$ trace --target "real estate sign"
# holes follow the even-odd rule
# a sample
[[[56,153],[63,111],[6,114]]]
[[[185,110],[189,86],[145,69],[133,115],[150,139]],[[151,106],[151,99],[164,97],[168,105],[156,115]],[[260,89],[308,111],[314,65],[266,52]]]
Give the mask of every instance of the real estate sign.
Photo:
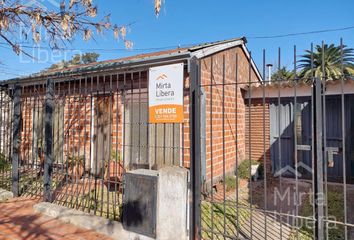
[[[179,123],[183,122],[183,73],[184,67],[182,62],[177,64],[167,65],[163,66],[155,67],[149,69],[149,123]]]

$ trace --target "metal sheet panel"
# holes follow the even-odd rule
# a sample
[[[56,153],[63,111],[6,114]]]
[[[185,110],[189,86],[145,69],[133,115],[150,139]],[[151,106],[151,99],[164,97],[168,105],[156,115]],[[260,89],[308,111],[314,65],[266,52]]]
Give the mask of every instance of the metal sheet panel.
[[[157,194],[157,183],[158,179],[156,171],[148,170],[141,170],[143,169],[125,174],[124,180],[125,184],[125,189],[123,197],[123,212],[122,216],[123,220],[123,225],[124,229],[140,234],[151,237],[156,237],[156,216]]]

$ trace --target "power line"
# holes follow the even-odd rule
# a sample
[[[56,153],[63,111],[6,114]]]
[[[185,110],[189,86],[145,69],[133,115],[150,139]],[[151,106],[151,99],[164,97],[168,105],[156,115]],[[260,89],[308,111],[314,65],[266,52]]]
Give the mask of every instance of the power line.
[[[19,76],[19,77],[27,75],[25,74],[21,74],[9,72],[1,70],[0,69],[0,74],[7,75]]]
[[[37,46],[23,45],[19,45],[20,48],[29,49],[42,49],[54,51],[105,51],[109,52],[124,51],[129,51],[133,52],[142,51],[148,51],[165,50],[173,48],[181,47],[181,45],[174,45],[161,47],[141,48],[132,49],[120,48],[85,48],[87,49],[81,48],[54,48]],[[182,47],[186,46],[190,46],[193,44],[184,44],[186,45],[182,45]],[[1,43],[0,41],[0,45],[9,45],[6,43]],[[0,47],[4,47],[2,46],[0,46]],[[10,49],[12,48],[7,48]]]
[[[306,35],[323,33],[330,32],[343,31],[347,30],[354,29],[354,26],[347,26],[349,27],[337,28],[331,29],[317,30],[306,32],[291,33],[278,35],[262,36],[249,36],[245,38],[252,39],[267,39],[280,38],[293,36]]]
[[[186,47],[195,45],[199,44],[184,44],[182,45],[173,45],[160,47],[140,48],[129,49],[123,48],[86,48],[88,49],[80,48],[54,48],[37,46],[25,45],[20,45],[20,48],[29,49],[43,49],[48,50],[68,52],[73,51],[94,51],[109,52],[126,51],[135,52],[154,51],[171,49],[179,47]],[[312,31],[304,32],[291,33],[275,35],[263,36],[253,36],[251,35],[245,37],[248,39],[271,39],[289,37],[293,36],[306,35],[316,34],[330,32],[344,31],[354,29],[354,26],[350,26],[346,27],[329,29],[316,30]],[[6,43],[1,43],[0,41],[0,45],[9,45]]]

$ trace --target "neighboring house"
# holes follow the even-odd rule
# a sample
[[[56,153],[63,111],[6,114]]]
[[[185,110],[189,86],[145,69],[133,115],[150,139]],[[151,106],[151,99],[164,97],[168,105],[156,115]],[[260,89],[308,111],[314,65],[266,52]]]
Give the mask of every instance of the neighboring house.
[[[118,154],[126,169],[146,168],[157,169],[166,165],[190,166],[190,132],[189,119],[191,59],[196,59],[199,86],[202,94],[201,98],[202,176],[204,180],[209,182],[212,176],[216,179],[221,177],[224,173],[234,173],[236,165],[236,158],[240,162],[247,158],[245,150],[245,105],[243,96],[249,82],[259,84],[262,79],[245,45],[247,41],[243,38],[203,44],[186,48],[180,48],[73,67],[56,71],[51,71],[22,78],[13,79],[3,82],[12,88],[15,83],[22,85],[22,125],[21,158],[22,164],[33,164],[38,161],[38,149],[44,147],[44,102],[46,87],[45,82],[49,77],[55,84],[55,106],[53,127],[55,165],[60,167],[66,163],[68,156],[82,156],[86,171],[92,174],[100,175],[104,162]],[[150,67],[184,62],[184,124],[148,124],[148,71]]]
[[[273,83],[263,86],[254,86],[245,93],[246,115],[246,155],[255,160],[262,161],[266,160],[267,164],[267,172],[279,177],[279,175],[293,177],[296,172],[300,178],[312,178],[312,156],[309,148],[312,143],[312,112],[311,101],[312,88],[310,84],[302,83],[297,84],[296,91],[292,82],[282,82],[281,84]],[[344,95],[345,136],[342,136],[342,88],[341,81],[326,81],[325,122],[324,134],[326,135],[327,157],[327,175],[329,181],[343,182],[343,175],[350,182],[354,182],[354,142],[352,137],[354,134],[354,125],[352,124],[354,116],[354,79],[349,79],[344,81],[343,91]],[[297,145],[301,145],[297,152],[297,161],[298,169],[295,173],[295,138]],[[342,153],[342,149],[343,139],[345,142],[345,154]],[[344,166],[343,155],[345,158],[345,168]],[[296,94],[296,106],[294,106],[295,98]],[[250,141],[251,146],[247,145]]]

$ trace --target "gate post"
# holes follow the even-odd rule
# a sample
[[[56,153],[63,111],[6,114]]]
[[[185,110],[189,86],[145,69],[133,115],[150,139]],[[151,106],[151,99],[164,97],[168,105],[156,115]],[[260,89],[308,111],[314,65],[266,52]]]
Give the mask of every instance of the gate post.
[[[13,113],[13,136],[12,153],[12,192],[15,198],[19,196],[19,155],[20,137],[21,109],[21,86],[17,84],[15,84],[14,89],[14,96],[13,100],[14,104]]]
[[[52,119],[54,104],[53,105],[54,91],[54,85],[51,79],[47,79],[46,86],[46,90],[45,113],[45,147],[44,152],[45,150],[44,171],[44,193],[43,197],[45,202],[52,202],[52,191],[51,187],[52,183],[52,171],[53,157],[52,153],[53,143],[53,123]]]
[[[314,136],[314,173],[315,189],[314,193],[315,205],[315,214],[316,220],[315,235],[316,239],[324,239],[324,201],[323,178],[323,128],[322,124],[323,118],[322,112],[323,114],[322,91],[322,83],[320,78],[316,78],[313,83],[313,100],[314,114],[313,118]]]
[[[190,159],[191,187],[191,191],[192,201],[190,205],[190,240],[201,239],[201,212],[200,208],[201,198],[201,152],[200,111],[200,88],[199,86],[200,72],[198,60],[195,56],[190,61],[190,107],[189,111],[190,119]]]

